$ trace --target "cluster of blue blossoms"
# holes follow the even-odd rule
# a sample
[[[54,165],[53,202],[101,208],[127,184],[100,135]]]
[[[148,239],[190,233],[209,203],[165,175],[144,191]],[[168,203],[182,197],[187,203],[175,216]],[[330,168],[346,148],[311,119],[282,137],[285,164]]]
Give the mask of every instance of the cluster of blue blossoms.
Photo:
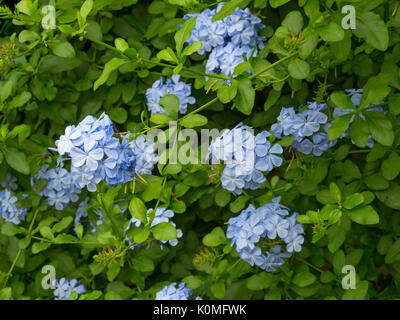
[[[236,249],[240,254],[240,258],[251,264],[251,266],[256,265],[268,272],[274,271],[285,263],[283,258],[289,258],[292,252],[300,252],[304,241],[304,226],[295,220],[299,213],[294,213],[288,217],[289,213],[288,208],[280,204],[280,197],[276,197],[269,203],[257,209],[250,205],[247,209],[243,210],[239,216],[229,219],[227,233],[227,238],[232,239],[231,246],[236,245]],[[268,241],[264,244],[272,246],[272,250],[263,253],[264,239]],[[286,243],[286,252],[281,252],[282,247],[281,243]],[[270,239],[273,243],[268,243]]]
[[[375,103],[367,105],[362,107],[361,105],[361,101],[363,89],[347,89],[345,90],[350,98],[350,99],[355,106],[360,108],[367,109],[368,107],[368,111],[372,111],[384,113],[383,108],[379,106],[373,107],[375,105],[383,103],[381,102]],[[352,109],[344,109],[336,107],[333,112],[333,117],[335,118],[355,111]],[[372,148],[374,145],[374,141],[371,135],[368,139],[367,147]],[[348,130],[341,135],[340,138],[349,137],[349,130]],[[357,114],[361,119],[365,120],[365,116],[361,113]],[[353,122],[356,115],[353,115],[350,121],[349,127],[350,128],[352,122]],[[330,123],[326,127],[326,131],[331,124]]]
[[[71,160],[71,176],[73,181],[81,188],[87,187],[90,192],[96,191],[96,186],[100,181],[105,181],[112,186],[128,182],[134,179],[135,172],[151,172],[155,163],[159,160],[154,151],[153,141],[144,141],[144,137],[136,140],[129,141],[129,135],[121,135],[121,141],[114,136],[114,124],[104,112],[98,119],[92,116],[88,116],[81,121],[77,126],[72,125],[67,127],[64,134],[56,142],[57,150],[61,156],[65,154],[69,156]]]
[[[6,222],[11,222],[15,224],[18,224],[25,219],[27,213],[27,209],[23,208],[19,209],[16,204],[18,200],[16,196],[12,195],[12,193],[7,189],[6,189],[0,192],[0,213],[3,218]]]
[[[176,224],[169,219],[173,218],[175,213],[170,209],[167,209],[163,207],[158,207],[155,212],[155,216],[151,224],[151,228],[161,223],[166,222],[172,224],[176,228]],[[175,239],[170,240],[166,241],[161,240],[160,242],[164,244],[168,243],[168,244],[172,246],[176,246],[178,243],[178,239],[182,237],[183,234],[181,229],[177,229],[177,238]],[[128,225],[125,230],[124,235],[129,231],[133,223],[137,228],[138,227],[142,224],[142,222],[136,218],[132,217],[129,222]],[[127,238],[127,241],[131,243],[133,239]],[[148,209],[149,213],[155,209]],[[163,249],[163,247],[161,244],[161,249]],[[135,246],[130,247],[134,249]]]
[[[172,75],[172,81],[169,79],[166,80],[165,85],[162,77],[158,80],[154,82],[151,88],[148,88],[146,92],[147,104],[148,109],[152,115],[159,113],[167,113],[159,103],[160,99],[166,95],[171,94],[176,95],[179,99],[179,113],[184,115],[187,111],[188,104],[194,104],[196,100],[191,95],[191,87],[183,82],[179,80],[181,75]]]
[[[41,196],[45,198],[45,202],[50,206],[55,206],[56,210],[61,210],[68,206],[70,202],[76,202],[79,198],[79,194],[81,190],[80,186],[75,181],[71,173],[67,169],[63,168],[61,162],[58,167],[49,169],[49,164],[44,164],[39,170],[36,175],[31,178],[31,183],[34,190]],[[35,185],[39,180],[47,180],[47,184],[42,189],[38,190]]]
[[[307,104],[306,108],[301,111],[296,111],[293,107],[289,108],[282,108],[280,114],[277,118],[278,122],[272,125],[271,129],[276,138],[280,139],[284,136],[294,136],[294,141],[292,147],[305,154],[313,154],[316,156],[320,156],[325,151],[334,145],[336,143],[329,140],[328,139],[326,132],[319,132],[321,125],[326,124],[328,119],[327,115],[322,112],[328,106],[325,104],[319,104],[315,102]],[[309,138],[312,136],[311,141]]]
[[[176,283],[170,283],[172,284],[166,286],[156,293],[156,297],[155,300],[203,300],[199,297],[194,295],[192,291],[186,287],[185,283],[183,282],[178,285],[178,287],[176,287]]]
[[[257,55],[257,49],[264,48],[265,37],[258,35],[258,31],[265,28],[260,19],[252,14],[247,8],[243,10],[238,8],[230,15],[221,20],[212,23],[213,16],[223,7],[224,3],[220,3],[217,8],[212,10],[208,9],[200,13],[186,14],[184,17],[185,21],[196,16],[196,24],[192,31],[191,36],[187,42],[191,44],[195,41],[199,41],[203,44],[202,48],[197,52],[202,55],[206,52],[211,52],[206,65],[206,73],[222,73],[228,76],[232,75],[236,66],[245,61],[243,55],[248,58]]]
[[[241,124],[241,123],[231,130],[227,130],[219,137],[212,141],[209,149],[213,164],[224,162],[225,167],[221,175],[221,179],[222,187],[236,195],[241,194],[243,189],[250,189],[254,190],[259,188],[266,178],[261,171],[267,172],[272,170],[274,166],[279,167],[283,161],[279,155],[284,151],[279,144],[272,145],[267,139],[270,135],[266,130],[255,136],[250,129],[252,128]]]
[[[71,280],[67,280],[66,278],[62,278],[59,280],[55,279],[52,284],[55,288],[54,295],[55,296],[54,300],[68,300],[71,294],[75,291],[77,294],[76,298],[78,298],[80,294],[82,294],[86,292],[84,285],[79,282],[75,279]]]
[[[8,172],[7,173],[4,179],[0,184],[1,187],[7,189],[12,190],[16,190],[18,187],[17,183],[17,179]]]

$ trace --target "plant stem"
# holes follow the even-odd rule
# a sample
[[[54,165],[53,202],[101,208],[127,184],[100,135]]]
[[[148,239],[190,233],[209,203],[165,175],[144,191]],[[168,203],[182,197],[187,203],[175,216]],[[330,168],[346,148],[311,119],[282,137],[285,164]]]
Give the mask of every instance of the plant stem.
[[[5,277],[3,287],[4,288],[6,287],[8,280],[12,273],[20,256],[21,256],[23,249],[20,248],[17,253],[16,257],[15,257],[11,266]],[[33,226],[38,214],[39,210],[40,209],[37,209],[34,214],[34,216],[29,227],[28,232],[28,236],[29,236],[32,230]]]
[[[200,75],[218,79],[226,80],[230,80],[231,78],[227,76],[218,74],[213,74],[205,73],[185,67],[183,67],[182,70],[188,72],[194,73]],[[129,58],[122,52],[116,48],[100,40],[98,40],[89,36],[85,36],[87,40],[89,40],[95,43],[103,46],[118,53],[124,57]],[[141,57],[138,59],[146,63],[152,64],[163,67],[174,68],[177,66],[173,65],[156,61],[151,60]]]
[[[297,55],[297,52],[295,52],[279,60],[274,63],[271,64],[255,73],[249,76],[248,79],[252,79],[267,71],[268,70],[273,68],[279,64],[291,58],[296,55]]]

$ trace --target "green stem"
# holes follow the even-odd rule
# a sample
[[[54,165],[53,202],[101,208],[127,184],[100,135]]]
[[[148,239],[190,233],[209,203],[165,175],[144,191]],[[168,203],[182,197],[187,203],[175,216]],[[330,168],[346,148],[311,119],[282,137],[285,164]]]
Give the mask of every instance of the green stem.
[[[273,68],[279,64],[291,58],[296,55],[297,55],[297,52],[295,52],[279,60],[274,63],[271,64],[255,73],[249,76],[248,79],[252,79],[267,71],[268,70]]]
[[[183,71],[194,73],[200,75],[218,79],[228,80],[232,79],[229,77],[224,75],[214,74],[205,73],[185,67],[183,67]],[[118,53],[124,57],[129,58],[122,52],[116,48],[100,40],[93,38],[89,36],[85,36],[86,38],[87,39],[95,43],[103,46],[113,51]],[[146,63],[153,64],[158,66],[172,68],[172,69],[176,67],[176,65],[173,65],[156,61],[155,61],[141,57],[139,59],[144,62]]]
[[[3,287],[4,288],[6,287],[8,280],[12,273],[20,256],[21,256],[23,249],[20,248],[17,253],[16,257],[15,257],[11,266],[5,277]],[[35,221],[37,217],[39,210],[40,209],[37,209],[34,214],[34,216],[29,227],[28,232],[28,236],[30,235]]]
[[[215,97],[215,98],[206,103],[200,107],[191,112],[180,119],[179,120],[183,119],[188,116],[188,115],[197,113],[206,108],[214,103],[218,101],[218,97]]]

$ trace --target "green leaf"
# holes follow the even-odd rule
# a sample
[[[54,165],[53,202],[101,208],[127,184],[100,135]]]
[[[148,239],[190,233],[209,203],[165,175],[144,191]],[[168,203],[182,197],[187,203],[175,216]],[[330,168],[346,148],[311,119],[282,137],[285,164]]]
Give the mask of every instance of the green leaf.
[[[52,232],[55,233],[56,233],[60,232],[64,230],[73,222],[74,218],[70,216],[68,216],[63,218],[62,219],[62,220],[54,225],[52,228]]]
[[[225,296],[226,291],[225,287],[225,283],[224,280],[219,280],[219,281],[212,284],[211,287],[211,291],[215,298],[219,299],[223,299]]]
[[[31,30],[24,30],[19,33],[18,38],[19,42],[23,43],[28,42],[34,41],[40,39],[40,36],[35,32]]]
[[[180,122],[180,123],[183,127],[190,128],[198,127],[206,125],[208,123],[208,119],[205,117],[201,115],[197,114],[189,114],[183,118],[182,119]]]
[[[390,92],[391,90],[389,86],[385,85],[381,85],[375,86],[376,85],[369,87],[363,92],[363,93],[361,101],[361,106],[367,106],[374,103],[378,103],[384,100]]]
[[[379,222],[379,216],[377,213],[371,206],[368,205],[366,206],[357,207],[347,212],[351,219],[355,222],[359,224],[366,225],[378,224]]]
[[[11,109],[22,107],[25,104],[30,100],[32,96],[30,92],[26,91],[23,91],[23,92],[13,98],[8,105],[8,108]]]
[[[357,12],[357,26],[355,30],[352,30],[357,37],[365,39],[368,44],[373,47],[384,52],[387,48],[389,43],[389,37],[388,30],[384,22],[378,14],[371,12]]]
[[[316,281],[316,279],[315,275],[309,272],[300,272],[295,275],[292,281],[294,284],[300,287],[306,287],[310,285]]]
[[[175,54],[171,48],[167,47],[167,48],[162,50],[157,53],[157,58],[161,60],[164,60],[176,63],[177,64],[179,63],[178,59]],[[186,47],[185,49],[187,49]]]
[[[227,239],[226,240],[225,234],[221,227],[215,227],[211,232],[204,236],[203,241],[203,243],[205,246],[214,247],[218,246],[222,244],[226,243]]]
[[[156,124],[166,124],[173,120],[167,115],[164,113],[156,113],[150,117],[150,121]]]
[[[336,91],[331,94],[330,99],[335,106],[342,109],[356,109],[356,108],[349,97],[343,92],[341,91]]]
[[[346,209],[350,210],[363,203],[364,201],[364,196],[358,192],[347,197],[343,203],[343,207]]]
[[[391,182],[389,187],[387,190],[383,191],[376,191],[375,193],[379,200],[389,207],[398,210],[400,210],[400,187],[397,183],[393,182]]]
[[[338,117],[334,119],[331,126],[329,127],[328,132],[328,139],[332,141],[338,138],[348,129],[350,123],[351,117],[352,119],[353,114],[349,113],[351,114],[346,114]]]
[[[369,285],[368,281],[361,281],[357,283],[356,284],[356,289],[346,289],[342,297],[342,300],[363,300],[366,296],[368,292],[368,285]]]
[[[45,242],[34,242],[32,246],[32,254],[36,254],[45,250],[50,247],[51,243]]]
[[[167,113],[175,120],[178,118],[179,104],[179,99],[176,95],[170,94],[163,96],[159,101],[160,106],[162,106]]]
[[[133,267],[136,271],[143,272],[150,272],[154,270],[155,266],[153,262],[149,257],[142,255],[137,255],[132,258]]]
[[[263,272],[254,275],[247,279],[246,284],[247,288],[250,290],[261,290],[269,288],[273,285],[279,282],[279,278],[272,274],[267,272]]]
[[[109,111],[109,115],[112,121],[116,122],[120,124],[121,124],[125,123],[128,117],[128,113],[127,112],[124,108],[118,107],[116,108],[114,108]]]
[[[390,95],[388,100],[389,110],[393,115],[399,115],[400,113],[400,93],[395,93],[397,94],[392,94]]]
[[[392,129],[392,125],[390,120],[383,114],[379,112],[372,111],[368,111],[363,113],[364,114],[369,126],[370,132],[373,138],[380,143],[385,146],[392,146],[394,139],[394,133]]]
[[[231,1],[225,3],[219,11],[215,14],[213,16],[211,21],[214,22],[215,22],[224,18],[232,14],[235,10],[237,8],[240,6],[245,5],[251,1],[241,0],[229,0]]]
[[[4,102],[10,95],[12,90],[13,85],[13,81],[9,80],[5,80],[7,81],[0,82],[0,102]]]
[[[108,79],[111,73],[118,68],[127,62],[129,62],[127,60],[118,58],[113,58],[105,64],[103,71],[99,78],[95,81],[93,88],[93,90],[97,90],[98,87],[105,83]]]
[[[120,265],[117,263],[112,263],[107,272],[107,277],[108,281],[112,282],[118,275],[120,271]]]
[[[201,49],[203,46],[202,42],[198,41],[194,41],[190,46],[185,47],[185,48],[182,53],[182,56],[189,56]]]
[[[397,239],[394,243],[390,245],[389,249],[387,251],[385,258],[385,263],[386,263],[390,264],[400,260],[400,239]]]
[[[302,14],[298,11],[292,11],[288,13],[285,18],[282,22],[282,26],[286,26],[289,30],[295,34],[298,34],[301,29],[302,29],[303,25],[303,19]]]
[[[23,153],[12,147],[8,147],[8,148],[3,150],[3,153],[7,162],[10,167],[23,174],[27,175],[30,173],[30,169],[28,161],[24,153]]]
[[[147,222],[147,209],[145,205],[142,200],[137,197],[133,197],[135,198],[132,198],[129,204],[129,210],[132,216],[133,217],[137,218],[139,220],[144,224],[148,223]]]
[[[381,172],[384,178],[388,180],[392,180],[396,178],[400,172],[400,157],[396,152],[392,152],[388,157],[388,158],[382,161],[381,170]]]
[[[185,42],[190,38],[193,29],[196,23],[196,17],[195,17],[188,20],[183,24],[182,28],[178,30],[175,34],[174,38],[176,43],[176,47],[177,55],[180,56]]]
[[[31,128],[30,125],[22,124],[14,127],[9,133],[7,137],[7,138],[12,139],[16,137],[18,134],[18,143],[20,144],[27,138],[28,138],[31,132]]]
[[[340,41],[344,39],[345,33],[342,27],[337,24],[333,22],[331,22],[326,25],[318,27],[317,31],[322,39],[327,42],[336,42]]]
[[[28,232],[23,228],[14,224],[15,223],[9,222],[7,222],[2,225],[1,230],[2,234],[6,235],[7,236],[12,236],[18,234],[24,234]]]
[[[56,40],[56,41],[49,42],[49,46],[51,50],[52,50],[54,54],[60,57],[67,58],[74,58],[76,54],[74,49],[72,45],[67,41],[60,41]]]
[[[4,288],[0,290],[0,300],[12,300],[12,288],[10,287],[6,287],[8,288]]]
[[[222,188],[216,192],[215,195],[215,201],[218,207],[224,207],[230,202],[231,198],[231,194],[230,192]]]
[[[177,238],[177,231],[175,227],[170,223],[166,222],[162,222],[151,228],[151,230],[153,234],[155,239],[165,241],[172,240]]]
[[[340,204],[341,202],[341,192],[339,188],[336,183],[332,182],[330,184],[330,192],[333,198],[336,202],[336,203]]]
[[[310,66],[307,62],[302,60],[298,58],[295,59],[290,61],[288,66],[288,70],[291,77],[295,79],[303,79],[307,78],[310,72]]]
[[[352,140],[353,140],[354,144],[362,148],[366,147],[366,146],[368,142],[369,132],[370,134],[368,123],[358,116],[356,116],[350,127],[349,133]]]
[[[85,0],[85,1],[82,5],[80,9],[80,15],[83,21],[86,21],[86,19],[93,7],[93,0]]]
[[[281,6],[291,1],[289,0],[270,0],[269,2],[272,8],[276,8]]]
[[[229,103],[230,101],[234,99],[237,93],[238,85],[237,86],[237,81],[232,81],[231,85],[230,86],[226,83],[219,88],[217,94],[218,97],[221,102],[225,104]]]
[[[384,190],[388,188],[389,186],[389,182],[383,177],[381,173],[375,173],[364,178],[364,181],[367,186],[372,190]]]
[[[124,52],[128,49],[129,49],[129,46],[125,39],[120,38],[116,38],[114,42],[115,46],[119,51]]]
[[[255,91],[253,87],[252,88],[252,84],[251,80],[245,78],[245,79],[238,80],[238,91],[236,97],[234,101],[233,108],[235,108],[241,112],[246,115],[250,115],[254,105],[255,97]]]

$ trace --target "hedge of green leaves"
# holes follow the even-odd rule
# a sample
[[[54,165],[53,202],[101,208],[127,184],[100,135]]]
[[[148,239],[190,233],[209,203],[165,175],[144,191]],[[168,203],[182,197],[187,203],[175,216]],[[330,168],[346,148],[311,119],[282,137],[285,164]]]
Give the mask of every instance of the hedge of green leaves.
[[[21,0],[13,11],[1,6],[0,47],[0,181],[16,176],[17,209],[26,210],[26,217],[19,224],[0,218],[0,299],[54,299],[54,290],[42,287],[44,265],[55,266],[56,278],[76,279],[87,289],[78,299],[154,299],[157,292],[170,283],[183,283],[202,299],[389,299],[400,297],[400,159],[400,92],[400,13],[397,0],[297,0],[230,0],[219,12],[216,20],[229,16],[237,8],[247,8],[267,26],[259,32],[266,38],[265,47],[237,67],[233,76],[205,74],[207,55],[197,54],[198,44],[190,46],[186,43],[195,24],[183,20],[183,15],[216,8],[218,2],[204,0]],[[120,132],[144,134],[155,128],[168,130],[168,117],[151,117],[147,108],[146,91],[158,78],[170,79],[173,74],[180,74],[180,80],[191,86],[196,103],[189,106],[187,115],[178,115],[178,130],[185,128],[231,129],[241,122],[259,132],[271,130],[283,107],[300,107],[310,102],[327,103],[326,115],[332,123],[327,132],[330,140],[340,139],[320,156],[304,154],[292,147],[293,137],[278,139],[272,135],[267,139],[283,147],[283,165],[265,173],[266,180],[258,189],[235,195],[224,189],[206,164],[157,164],[151,175],[137,175],[134,181],[114,187],[101,182],[94,193],[83,189],[77,201],[59,210],[44,201],[30,180],[44,164],[56,167],[59,154],[52,149],[68,125],[76,125],[88,115],[98,117],[105,111]],[[297,220],[305,225],[304,241],[301,252],[295,252],[275,272],[267,272],[244,261],[226,236],[228,221],[250,205],[261,207],[280,195],[283,205],[300,214]],[[183,233],[176,246],[159,243],[176,238],[176,229],[164,226],[150,232],[154,212],[148,208],[170,208],[175,214],[172,220]],[[93,225],[102,216],[95,233],[87,226],[73,227],[78,205],[87,197],[87,217]],[[341,284],[345,265],[355,266],[357,288],[344,290]],[[341,11],[345,5],[353,5],[356,17],[356,29],[343,28],[342,21],[346,14]],[[43,28],[48,11],[41,9],[49,4],[55,8],[56,28]],[[345,94],[345,89],[363,89],[360,106],[355,106]],[[132,215],[144,223],[131,232],[131,243],[123,234]],[[377,103],[383,112],[366,111],[361,119],[362,108]],[[350,113],[334,117],[333,110],[351,109]],[[367,147],[368,137],[374,141],[373,147]],[[339,139],[349,128],[348,137]]]

